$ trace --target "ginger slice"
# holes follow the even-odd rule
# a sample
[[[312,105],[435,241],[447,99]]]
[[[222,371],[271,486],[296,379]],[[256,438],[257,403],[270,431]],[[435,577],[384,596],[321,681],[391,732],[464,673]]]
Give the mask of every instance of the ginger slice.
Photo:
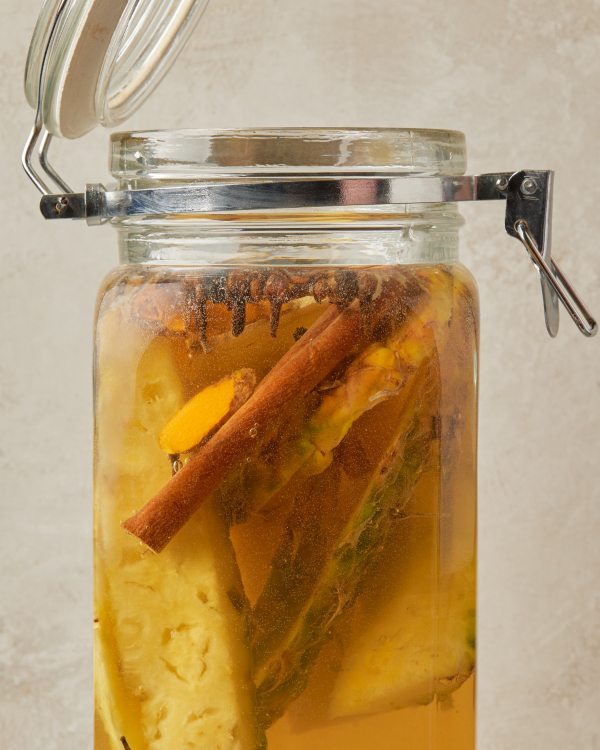
[[[248,400],[256,385],[256,376],[253,370],[246,368],[237,371],[220,381],[205,388],[184,405],[171,419],[163,429],[159,439],[159,446],[171,455],[186,453],[199,444],[217,429]]]

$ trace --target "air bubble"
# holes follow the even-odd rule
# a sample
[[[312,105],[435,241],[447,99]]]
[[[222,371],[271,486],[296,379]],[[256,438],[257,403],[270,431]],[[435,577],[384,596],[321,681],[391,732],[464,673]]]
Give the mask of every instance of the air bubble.
[[[257,425],[256,425],[250,429],[249,432],[250,437],[254,438],[257,437],[258,431]]]

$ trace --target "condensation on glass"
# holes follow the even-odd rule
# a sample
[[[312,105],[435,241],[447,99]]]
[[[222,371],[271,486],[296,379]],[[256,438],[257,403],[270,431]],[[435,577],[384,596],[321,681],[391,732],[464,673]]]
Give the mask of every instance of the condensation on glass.
[[[116,223],[122,264],[105,278],[98,299],[95,345],[95,609],[96,750],[214,750],[449,749],[474,747],[476,460],[478,305],[475,282],[458,260],[458,231],[462,222],[454,203],[124,219]],[[121,187],[351,175],[465,173],[465,139],[457,132],[392,130],[264,130],[127,133],[112,135],[112,170]]]

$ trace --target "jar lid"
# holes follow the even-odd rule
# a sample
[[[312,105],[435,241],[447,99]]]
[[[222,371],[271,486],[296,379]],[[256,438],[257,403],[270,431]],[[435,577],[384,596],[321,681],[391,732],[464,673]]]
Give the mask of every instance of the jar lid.
[[[157,86],[175,60],[202,15],[209,0],[45,0],[36,25],[28,53],[25,76],[25,91],[28,102],[35,110],[41,92],[43,124],[51,135],[74,139],[83,136],[99,123],[109,128],[121,123],[134,112]]]

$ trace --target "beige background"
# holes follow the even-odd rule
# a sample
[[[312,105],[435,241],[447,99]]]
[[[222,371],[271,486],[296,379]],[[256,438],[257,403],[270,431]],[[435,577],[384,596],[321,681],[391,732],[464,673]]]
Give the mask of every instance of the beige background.
[[[600,2],[592,0],[412,0],[213,0],[204,21],[158,94],[135,117],[132,126],[144,128],[304,125],[450,127],[466,132],[472,172],[534,167],[556,169],[555,253],[590,305],[600,316]],[[463,258],[478,278],[482,299],[480,493],[479,746],[481,750],[600,749],[600,497],[598,459],[600,444],[600,340],[585,340],[565,316],[559,338],[552,342],[545,333],[537,277],[520,244],[504,235],[502,204],[464,206]],[[111,228],[89,228],[83,224],[45,225],[37,212],[37,194],[19,168],[19,153],[33,119],[22,94],[22,68],[40,0],[2,0],[0,31],[1,274],[0,631],[0,748],[80,750],[91,747],[91,333],[95,290],[106,271],[117,262]],[[99,130],[79,143],[60,143],[53,152],[60,170],[75,186],[106,179],[107,132]]]

